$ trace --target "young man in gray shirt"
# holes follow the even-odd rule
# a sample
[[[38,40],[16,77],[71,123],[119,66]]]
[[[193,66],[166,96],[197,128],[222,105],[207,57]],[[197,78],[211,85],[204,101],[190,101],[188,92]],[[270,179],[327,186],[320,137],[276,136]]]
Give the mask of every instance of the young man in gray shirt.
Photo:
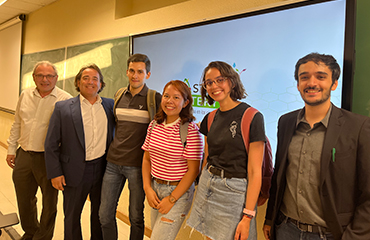
[[[151,90],[146,86],[145,82],[150,76],[150,60],[146,55],[140,54],[134,54],[127,60],[127,75],[129,79],[129,87],[118,90],[115,97],[114,112],[116,120],[116,127],[114,139],[109,149],[107,159],[108,162],[103,180],[101,205],[99,214],[103,231],[104,240],[117,239],[116,211],[119,198],[127,179],[130,193],[129,202],[129,217],[131,225],[130,232],[130,240],[142,240],[144,235],[144,205],[145,195],[143,189],[141,165],[142,166],[143,151],[141,147],[145,139],[148,125],[151,120],[149,112],[150,106],[148,106],[147,96]],[[155,109],[158,109],[161,99],[161,95],[155,92]]]

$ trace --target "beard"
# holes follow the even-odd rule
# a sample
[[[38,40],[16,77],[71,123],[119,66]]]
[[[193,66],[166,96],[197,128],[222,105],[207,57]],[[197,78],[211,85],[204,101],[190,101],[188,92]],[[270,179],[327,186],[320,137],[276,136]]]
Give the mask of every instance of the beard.
[[[305,98],[303,94],[301,94],[301,96],[303,100],[307,105],[312,106],[317,106],[325,102],[329,99],[330,99],[331,95],[331,90],[330,88],[327,92],[323,92],[323,90],[315,87],[309,87],[305,89],[304,88],[304,93],[307,90],[318,90],[322,91],[323,95],[321,99],[318,99],[314,101],[309,101],[309,99]]]

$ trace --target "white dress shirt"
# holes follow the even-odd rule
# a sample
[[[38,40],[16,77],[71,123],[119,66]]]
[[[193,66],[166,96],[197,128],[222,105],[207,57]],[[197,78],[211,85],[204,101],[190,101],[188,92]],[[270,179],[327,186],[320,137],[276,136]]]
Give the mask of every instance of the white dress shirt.
[[[59,101],[68,99],[73,96],[57,87],[54,88],[50,94],[42,98],[35,86],[34,88],[29,88],[23,91],[20,96],[17,105],[15,116],[15,120],[12,126],[8,140],[8,155],[15,155],[19,143],[24,151],[29,151],[44,152],[44,143],[49,124],[49,121],[53,111],[55,103]]]
[[[102,100],[99,95],[97,101],[93,104],[92,104],[80,94],[81,111],[83,123],[84,130],[86,158],[85,160],[87,161],[96,159],[104,155],[106,151],[107,131],[107,117],[103,106],[102,105]]]

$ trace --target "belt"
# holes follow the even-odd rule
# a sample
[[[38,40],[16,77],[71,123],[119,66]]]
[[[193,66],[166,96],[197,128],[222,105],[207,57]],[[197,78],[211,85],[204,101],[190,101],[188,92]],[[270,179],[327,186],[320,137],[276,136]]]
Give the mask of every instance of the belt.
[[[215,175],[219,176],[223,178],[233,178],[233,174],[226,172],[222,169],[214,166],[207,163],[207,168],[209,172]]]
[[[105,155],[104,155],[100,157],[95,159],[89,160],[85,160],[86,163],[93,164],[100,163],[102,159],[103,161],[105,157]]]
[[[27,153],[32,155],[33,154],[44,154],[43,150],[42,152],[34,151],[24,151],[22,148],[23,151]]]
[[[292,223],[297,226],[300,230],[307,232],[316,233],[321,233],[323,234],[328,233],[328,229],[324,227],[317,225],[312,225],[300,222],[300,221],[287,217],[287,221]]]
[[[16,150],[22,151],[29,154],[44,154],[44,151],[29,151],[25,150],[21,147],[20,147]]]
[[[178,185],[180,181],[169,181],[163,180],[156,178],[153,177],[153,181],[154,179],[157,183],[161,184],[170,185],[176,186]]]

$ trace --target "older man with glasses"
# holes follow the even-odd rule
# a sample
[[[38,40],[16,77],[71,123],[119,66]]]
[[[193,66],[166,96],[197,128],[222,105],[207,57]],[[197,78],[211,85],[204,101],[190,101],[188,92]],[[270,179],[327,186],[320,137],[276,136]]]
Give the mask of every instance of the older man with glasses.
[[[68,99],[73,96],[55,86],[58,79],[58,75],[56,67],[51,63],[47,61],[37,62],[34,68],[32,76],[36,86],[25,90],[21,93],[18,101],[15,116],[15,120],[12,126],[8,142],[8,151],[6,160],[8,164],[13,170],[13,180],[15,188],[20,218],[22,227],[25,233],[21,239],[40,239],[47,240],[52,239],[54,231],[56,212],[57,214],[57,201],[58,191],[52,187],[50,180],[47,180],[44,156],[44,143],[49,124],[49,120],[53,111],[55,102]],[[36,192],[40,186],[42,194],[42,209],[40,220],[38,220],[36,202],[37,204]]]

